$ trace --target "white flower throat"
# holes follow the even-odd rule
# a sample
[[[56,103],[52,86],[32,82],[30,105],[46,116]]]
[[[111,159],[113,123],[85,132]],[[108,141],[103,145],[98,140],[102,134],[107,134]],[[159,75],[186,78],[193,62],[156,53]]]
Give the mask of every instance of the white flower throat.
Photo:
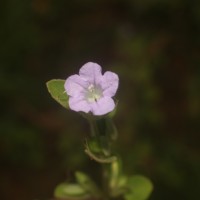
[[[101,87],[97,85],[92,84],[91,83],[87,89],[86,94],[85,98],[86,96],[87,101],[91,103],[96,101],[101,98],[103,94],[102,91]]]

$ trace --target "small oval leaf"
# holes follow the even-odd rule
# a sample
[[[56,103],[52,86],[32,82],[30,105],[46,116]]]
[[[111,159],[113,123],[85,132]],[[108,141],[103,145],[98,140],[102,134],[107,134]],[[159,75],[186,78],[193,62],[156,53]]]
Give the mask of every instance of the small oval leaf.
[[[130,177],[127,182],[127,187],[128,191],[127,192],[124,196],[126,200],[146,200],[150,195],[153,189],[153,185],[151,181],[147,178],[143,176],[137,175]]]
[[[61,198],[65,199],[69,198],[70,200],[73,199],[79,200],[88,198],[89,196],[89,195],[85,189],[78,184],[72,183],[74,184],[70,183],[61,183],[61,184],[57,186],[54,192],[54,196],[57,198]]]
[[[75,174],[77,182],[87,191],[95,197],[99,197],[101,194],[101,193],[95,182],[86,174],[82,172],[78,171]]]
[[[53,98],[60,104],[64,107],[68,109],[69,108],[68,101],[69,98],[65,91],[64,86],[65,80],[58,79],[55,79],[51,80],[46,83],[48,90],[52,97]]]

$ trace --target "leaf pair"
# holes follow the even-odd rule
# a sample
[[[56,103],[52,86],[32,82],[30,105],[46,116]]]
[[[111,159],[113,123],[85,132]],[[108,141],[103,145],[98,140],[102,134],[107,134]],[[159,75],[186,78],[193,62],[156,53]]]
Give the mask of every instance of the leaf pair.
[[[119,158],[115,161],[108,165],[106,171],[106,176],[108,181],[108,185],[109,191],[111,197],[116,197],[123,196],[125,200],[147,200],[150,195],[153,189],[153,185],[149,179],[144,176],[140,175],[136,175],[132,176],[129,177],[123,174],[122,168],[122,164]]]
[[[75,176],[76,178],[76,183],[67,183],[69,182],[59,184],[56,188],[54,192],[54,196],[57,198],[61,199],[70,200],[74,199],[75,200],[84,200],[90,198],[97,198],[101,195],[100,191],[96,185],[90,177],[85,174],[81,172],[76,172]]]

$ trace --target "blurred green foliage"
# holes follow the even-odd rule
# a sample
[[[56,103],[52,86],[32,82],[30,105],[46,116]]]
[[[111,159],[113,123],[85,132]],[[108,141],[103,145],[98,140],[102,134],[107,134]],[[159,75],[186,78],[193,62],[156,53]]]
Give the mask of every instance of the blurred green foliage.
[[[200,62],[199,57],[200,35],[200,1],[191,0],[155,0],[151,1],[143,0],[84,0],[66,1],[44,0],[20,1],[8,0],[0,3],[0,94],[1,113],[0,118],[0,187],[1,199],[42,199],[53,197],[53,190],[56,184],[66,179],[73,179],[72,172],[77,170],[90,171],[95,178],[99,171],[98,166],[87,158],[83,151],[84,138],[88,135],[89,125],[78,114],[66,110],[52,100],[46,88],[45,82],[54,78],[66,79],[70,75],[78,72],[79,67],[89,61],[98,62],[105,71],[110,70],[119,74],[120,80],[120,87],[117,97],[119,101],[117,114],[115,119],[119,133],[119,140],[116,146],[122,157],[127,174],[141,173],[152,179],[155,189],[151,198],[155,200],[164,199],[198,200],[200,193],[200,154],[199,150],[200,112]]]

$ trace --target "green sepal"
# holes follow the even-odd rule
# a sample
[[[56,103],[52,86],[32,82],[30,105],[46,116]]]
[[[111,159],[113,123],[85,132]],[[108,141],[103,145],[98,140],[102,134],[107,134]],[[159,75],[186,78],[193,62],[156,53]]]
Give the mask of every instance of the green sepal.
[[[96,143],[96,148],[97,146],[99,151],[100,150],[105,156],[109,156],[111,153],[111,145],[114,139],[115,140],[117,137],[117,130],[111,118],[107,116],[103,118],[94,120],[95,119],[91,119],[89,120],[91,131],[91,136],[92,140]],[[95,150],[94,152],[96,152]],[[89,145],[90,147],[90,144]]]
[[[65,90],[64,87],[65,80],[58,79],[55,79],[51,80],[46,83],[47,87],[47,88],[53,99],[54,99],[60,104],[67,109],[69,109],[68,100],[69,99],[68,95],[67,95]]]
[[[115,125],[110,117],[106,117],[105,120],[106,130],[106,134],[108,138],[109,136],[110,141],[113,141],[117,139],[118,134],[117,129]]]
[[[96,140],[93,140],[93,144],[91,147],[90,143],[88,144],[87,140],[86,143],[85,148],[85,152],[89,157],[97,162],[102,163],[111,163],[116,160],[117,160],[117,157],[113,155],[106,156],[102,151],[101,147],[97,146],[99,145],[98,142],[94,145],[94,141]],[[95,146],[95,150],[94,148]],[[97,150],[99,151],[96,151]]]
[[[54,192],[54,196],[57,198],[59,198],[67,200],[84,200],[91,196],[90,195],[80,184],[72,183],[62,183],[60,184],[59,184],[56,188]]]
[[[126,184],[127,190],[127,191],[124,195],[125,199],[128,200],[146,200],[150,195],[153,189],[153,185],[151,181],[147,178],[143,176],[139,175],[136,175],[129,178],[128,179]]]
[[[96,126],[96,135],[106,136],[111,141],[115,139],[116,139],[117,135],[117,131],[112,120],[109,116],[104,116],[106,117],[97,120],[93,120],[93,121],[89,123],[93,123],[93,126]]]
[[[109,141],[107,136],[106,135],[104,136],[105,135],[100,135],[98,138],[98,139],[102,152],[104,155],[105,156],[107,157],[111,155],[111,152],[110,141]]]

